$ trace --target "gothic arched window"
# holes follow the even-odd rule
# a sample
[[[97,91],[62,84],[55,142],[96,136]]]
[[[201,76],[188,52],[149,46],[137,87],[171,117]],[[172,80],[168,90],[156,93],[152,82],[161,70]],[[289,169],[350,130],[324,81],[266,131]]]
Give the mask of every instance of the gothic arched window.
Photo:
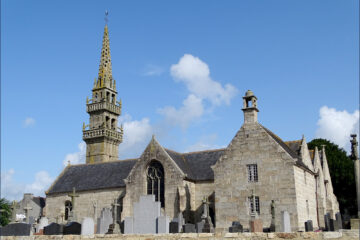
[[[164,169],[161,163],[157,161],[153,160],[149,165],[148,169],[147,170],[147,194],[151,194],[155,195],[155,200],[161,202],[161,207],[165,207],[164,194]]]
[[[72,205],[71,201],[67,200],[65,203],[65,220],[68,220],[69,215],[72,210]]]

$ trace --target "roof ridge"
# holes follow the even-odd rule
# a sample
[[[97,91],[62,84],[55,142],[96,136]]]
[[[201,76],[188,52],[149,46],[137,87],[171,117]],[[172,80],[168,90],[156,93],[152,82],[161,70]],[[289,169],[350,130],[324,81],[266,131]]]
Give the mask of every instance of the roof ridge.
[[[103,162],[89,163],[91,164],[87,163],[84,163],[69,165],[69,167],[76,166],[92,165],[106,164],[111,163],[121,162],[128,161],[138,160],[138,158],[132,158],[128,159],[120,160],[121,159],[111,161]]]
[[[214,152],[224,150],[227,148],[220,148],[218,149],[201,150],[200,151],[186,152],[181,154],[187,154],[185,155],[190,154],[198,153],[207,152]]]
[[[190,152],[187,152],[181,153],[174,150],[169,149],[167,148],[163,148],[168,151],[169,151],[182,155],[192,154],[197,153],[208,152],[212,152],[219,151],[227,149],[225,148],[214,149],[202,150]]]
[[[299,140],[295,140],[287,141],[283,141],[286,143],[301,142],[303,140],[301,139]]]

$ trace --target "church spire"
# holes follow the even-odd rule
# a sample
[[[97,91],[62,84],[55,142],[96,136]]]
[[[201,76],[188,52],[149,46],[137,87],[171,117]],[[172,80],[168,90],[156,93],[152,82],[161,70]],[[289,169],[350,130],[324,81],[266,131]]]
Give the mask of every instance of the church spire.
[[[102,46],[100,62],[99,69],[98,77],[94,89],[97,88],[107,87],[116,91],[114,87],[114,81],[112,77],[112,67],[110,50],[109,35],[107,23],[106,22],[104,29],[103,39]],[[107,18],[107,11],[106,14],[106,20]]]

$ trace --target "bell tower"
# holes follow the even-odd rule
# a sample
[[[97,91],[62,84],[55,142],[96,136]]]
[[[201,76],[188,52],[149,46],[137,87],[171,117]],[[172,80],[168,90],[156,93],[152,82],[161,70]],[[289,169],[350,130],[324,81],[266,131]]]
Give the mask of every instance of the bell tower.
[[[248,90],[243,98],[243,107],[242,109],[244,113],[244,122],[245,124],[250,123],[257,123],[258,121],[257,114],[259,111],[257,107],[257,98],[251,90]]]
[[[118,145],[122,142],[123,134],[123,127],[118,128],[118,118],[121,114],[121,100],[117,101],[116,81],[112,78],[112,68],[110,51],[108,27],[106,23],[104,31],[101,54],[98,77],[94,81],[94,85],[92,91],[92,99],[86,98],[86,110],[90,117],[90,121],[88,125],[83,124],[83,139],[86,143],[86,164],[118,160]]]

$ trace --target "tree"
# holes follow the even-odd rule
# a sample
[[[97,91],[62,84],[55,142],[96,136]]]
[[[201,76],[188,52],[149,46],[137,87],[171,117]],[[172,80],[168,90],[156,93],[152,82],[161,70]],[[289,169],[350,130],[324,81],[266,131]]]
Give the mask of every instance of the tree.
[[[357,214],[355,177],[354,174],[354,166],[353,162],[343,149],[337,145],[325,139],[315,139],[308,143],[308,149],[315,149],[315,145],[320,150],[324,144],[325,146],[325,151],[328,162],[329,169],[333,186],[334,192],[338,200],[341,213],[344,214],[346,210],[351,216],[355,216]]]
[[[7,225],[10,221],[11,214],[12,212],[10,206],[11,208],[9,201],[4,198],[0,198],[0,225],[3,226]]]

